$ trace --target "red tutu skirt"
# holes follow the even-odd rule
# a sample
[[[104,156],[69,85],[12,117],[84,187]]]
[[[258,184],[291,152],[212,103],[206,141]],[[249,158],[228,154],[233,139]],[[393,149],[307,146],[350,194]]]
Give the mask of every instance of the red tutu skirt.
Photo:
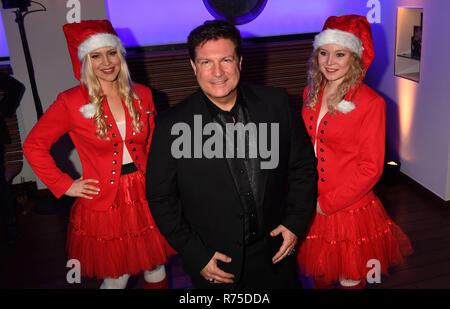
[[[83,276],[102,278],[116,278],[124,274],[136,274],[141,271],[150,270],[161,264],[165,264],[169,256],[176,254],[160,233],[150,212],[145,192],[145,178],[139,171],[130,174],[120,175],[118,191],[114,202],[108,211],[96,211],[84,206],[81,197],[77,200],[72,208],[68,230],[67,249],[69,258],[79,260],[81,265],[81,272]]]
[[[389,267],[404,262],[403,258],[413,252],[409,239],[402,231],[388,216],[379,199],[373,194],[373,198],[360,208],[348,210],[343,210],[327,216],[316,214],[311,224],[307,237],[301,244],[297,258],[303,275],[310,276],[319,281],[332,283],[342,279],[365,280],[368,273],[375,266],[367,264],[369,260],[375,259],[379,261],[382,274],[387,275]]]

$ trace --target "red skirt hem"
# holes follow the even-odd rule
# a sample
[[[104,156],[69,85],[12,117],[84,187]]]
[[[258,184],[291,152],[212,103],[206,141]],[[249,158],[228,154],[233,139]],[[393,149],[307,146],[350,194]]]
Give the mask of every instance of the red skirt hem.
[[[412,254],[413,250],[408,238],[403,232],[388,216],[379,199],[375,197],[372,201],[360,208],[348,211],[343,210],[327,217],[316,213],[306,239],[301,243],[297,258],[301,272],[306,276],[311,276],[324,282],[335,282],[340,279],[365,280],[368,273],[374,266],[373,262],[379,262],[380,272],[388,276],[388,267],[403,263],[405,256]]]
[[[119,188],[113,205],[107,211],[95,211],[83,205],[83,199],[78,199],[72,208],[68,230],[67,248],[69,259],[76,259],[80,261],[82,276],[101,278],[116,278],[124,274],[133,275],[146,270],[150,270],[161,264],[165,264],[170,256],[176,254],[159,231],[150,212],[145,195],[145,179],[140,172],[120,176]]]

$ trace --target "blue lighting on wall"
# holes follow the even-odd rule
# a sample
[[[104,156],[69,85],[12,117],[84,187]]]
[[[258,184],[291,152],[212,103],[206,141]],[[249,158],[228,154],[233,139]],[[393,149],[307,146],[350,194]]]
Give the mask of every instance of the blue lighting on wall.
[[[105,0],[108,17],[127,47],[159,45],[185,43],[190,31],[205,21],[214,19],[205,6],[203,0],[126,0]],[[243,37],[256,37],[316,32],[320,31],[327,17],[331,15],[356,14],[366,14],[366,0],[318,0],[314,1],[286,0],[269,0],[261,14],[254,20],[246,24],[238,26]]]
[[[9,53],[7,43],[5,32],[3,24],[1,17],[1,9],[0,12],[0,57],[9,57]]]
[[[185,43],[190,31],[205,21],[214,19],[205,6],[203,0],[105,0],[107,15],[123,41],[126,47],[146,46]],[[246,24],[237,26],[244,38],[282,35],[317,32],[321,30],[323,24],[328,16],[334,15],[355,14],[365,15],[368,11],[365,0],[268,0],[264,9],[257,18]],[[0,58],[9,56],[3,25],[0,22]]]

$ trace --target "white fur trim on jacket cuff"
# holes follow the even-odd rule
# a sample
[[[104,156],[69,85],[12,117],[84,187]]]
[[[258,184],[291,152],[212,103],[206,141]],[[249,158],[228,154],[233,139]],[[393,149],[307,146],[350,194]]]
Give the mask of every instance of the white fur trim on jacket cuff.
[[[343,31],[336,29],[326,29],[320,33],[315,37],[314,44],[314,50],[324,45],[331,44],[336,44],[346,48],[356,53],[361,57],[363,53],[364,49],[361,41],[358,37],[351,33]]]
[[[355,105],[353,102],[342,100],[341,103],[340,101],[336,107],[337,110],[345,114],[349,113],[350,112],[355,109]]]
[[[106,47],[110,46],[116,48],[123,54],[125,53],[125,49],[120,39],[115,35],[108,33],[99,33],[91,36],[87,38],[84,42],[79,45],[78,50],[78,57],[80,61],[88,54],[93,51],[99,48]]]

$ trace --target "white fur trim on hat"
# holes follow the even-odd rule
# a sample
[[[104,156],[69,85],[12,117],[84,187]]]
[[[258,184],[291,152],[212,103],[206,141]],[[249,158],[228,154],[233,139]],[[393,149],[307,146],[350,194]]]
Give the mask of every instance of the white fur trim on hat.
[[[93,51],[100,48],[104,47],[108,47],[110,46],[116,48],[123,54],[125,53],[125,49],[121,41],[118,36],[108,33],[100,33],[89,36],[83,43],[81,43],[78,48],[78,57],[80,61],[88,54]]]
[[[349,113],[350,112],[355,109],[355,104],[352,102],[344,100],[343,100],[337,104],[336,109],[341,112],[345,114]]]
[[[363,45],[360,39],[355,35],[351,33],[336,29],[326,29],[320,33],[315,37],[314,44],[314,50],[324,45],[331,44],[336,44],[346,48],[356,53],[361,57],[363,53],[364,49]]]

